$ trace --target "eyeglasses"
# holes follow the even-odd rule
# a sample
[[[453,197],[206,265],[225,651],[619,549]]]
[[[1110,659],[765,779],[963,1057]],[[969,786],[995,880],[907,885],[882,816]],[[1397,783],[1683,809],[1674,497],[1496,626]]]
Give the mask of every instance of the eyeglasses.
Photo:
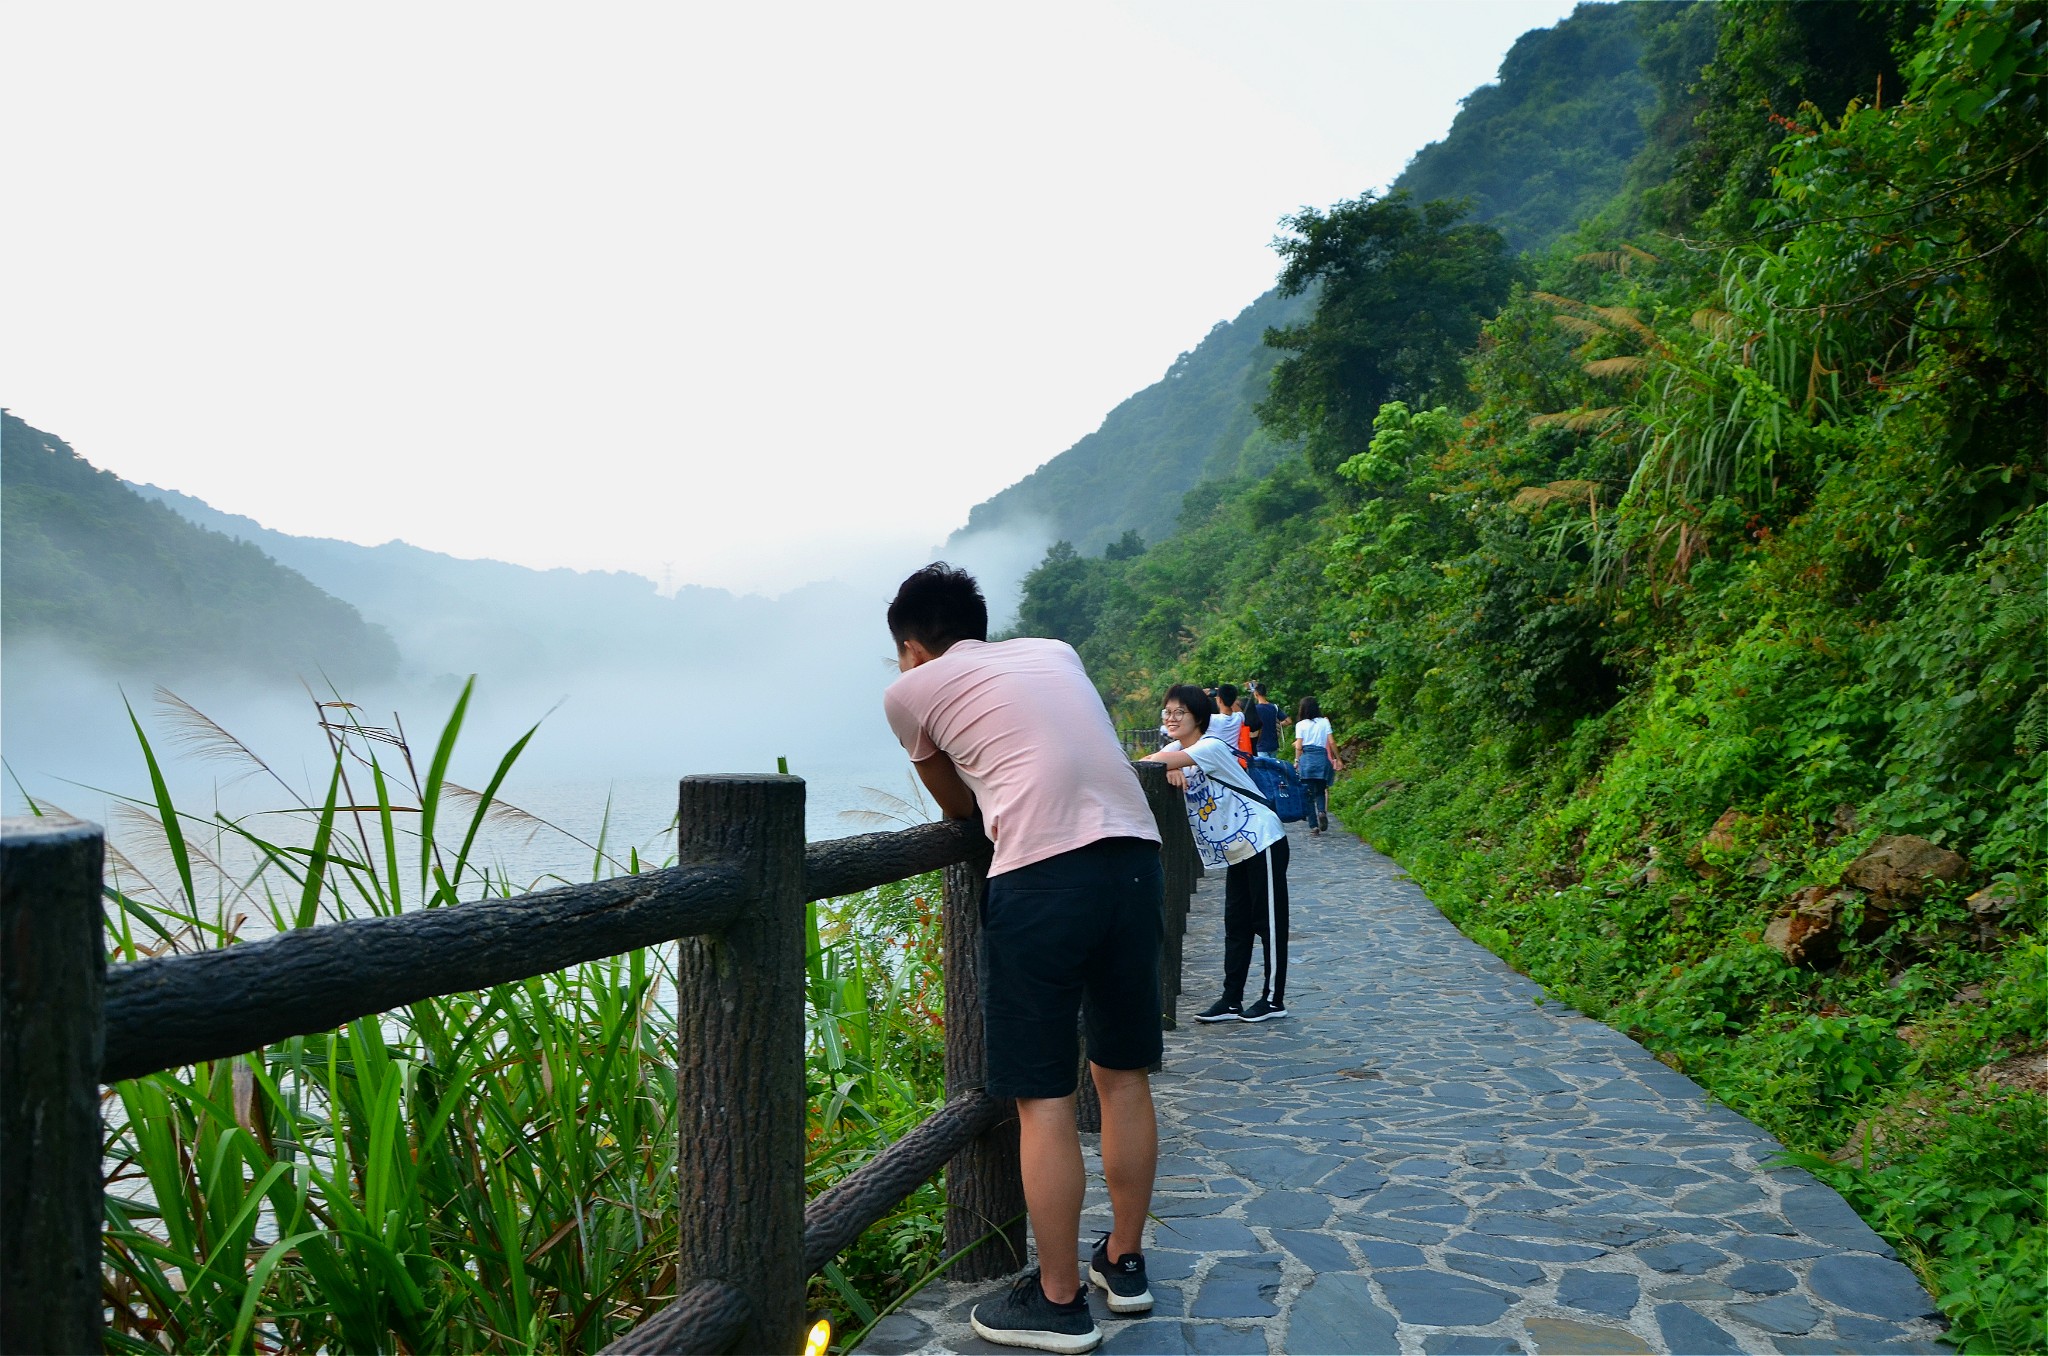
[[[1189,718],[1190,714],[1188,710],[1168,707],[1163,710],[1163,714],[1166,720],[1175,722]]]

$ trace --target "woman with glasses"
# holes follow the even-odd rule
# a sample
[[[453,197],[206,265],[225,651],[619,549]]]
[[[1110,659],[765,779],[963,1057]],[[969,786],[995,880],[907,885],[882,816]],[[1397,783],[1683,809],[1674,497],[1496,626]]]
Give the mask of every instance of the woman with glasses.
[[[1238,762],[1234,751],[1212,730],[1213,703],[1201,688],[1182,684],[1167,692],[1164,715],[1177,743],[1146,758],[1167,765],[1169,780],[1182,792],[1192,833],[1205,867],[1225,868],[1225,970],[1222,996],[1196,1018],[1199,1022],[1264,1021],[1289,1016],[1284,1000],[1287,969],[1288,903],[1286,875],[1290,846],[1277,812]],[[1263,942],[1265,964],[1260,995],[1248,1007],[1244,1002],[1253,938]]]

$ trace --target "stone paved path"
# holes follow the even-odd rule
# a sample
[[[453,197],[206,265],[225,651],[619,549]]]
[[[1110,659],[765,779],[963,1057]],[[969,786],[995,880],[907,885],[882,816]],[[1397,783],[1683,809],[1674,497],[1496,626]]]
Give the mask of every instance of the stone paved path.
[[[1114,1319],[1093,1295],[1106,1353],[1877,1352],[1941,1352],[1932,1303],[1914,1276],[1834,1192],[1802,1171],[1767,1167],[1778,1144],[1615,1031],[1540,997],[1540,988],[1458,933],[1391,861],[1342,832],[1311,839],[1297,827],[1291,875],[1294,925],[1288,1021],[1207,1026],[1186,1019],[1220,987],[1220,879],[1203,882],[1189,922],[1181,1029],[1167,1034],[1165,1071],[1154,1081],[1162,1132],[1160,1175],[1146,1247],[1156,1307],[1150,1316]],[[934,1285],[876,1329],[864,1352],[1001,1352],[967,1327],[968,1307],[991,1286]],[[1094,1176],[1083,1230],[1107,1230],[1107,1203]]]

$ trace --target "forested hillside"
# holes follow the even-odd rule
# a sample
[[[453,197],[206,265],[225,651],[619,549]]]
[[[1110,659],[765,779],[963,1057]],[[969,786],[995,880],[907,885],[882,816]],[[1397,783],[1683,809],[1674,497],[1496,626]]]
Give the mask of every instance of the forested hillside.
[[[1468,94],[1447,137],[1418,151],[1394,186],[1423,199],[1470,199],[1475,217],[1499,229],[1511,249],[1538,252],[1604,208],[1621,187],[1630,162],[1645,142],[1644,114],[1653,105],[1653,85],[1640,69],[1645,8],[1638,4],[1582,4],[1566,21],[1522,36],[1503,59],[1497,82]]]
[[[1497,82],[1469,94],[1445,139],[1421,150],[1394,185],[1425,198],[1471,198],[1477,220],[1495,225],[1515,249],[1542,250],[1611,198],[1645,135],[1643,118],[1653,105],[1653,87],[1638,69],[1642,4],[1584,4],[1559,25],[1524,35],[1503,61]],[[1197,482],[1261,475],[1278,463],[1282,451],[1255,417],[1276,357],[1262,342],[1266,329],[1293,325],[1307,315],[1307,296],[1268,292],[1177,359],[1164,378],[1116,407],[1098,430],[973,510],[957,537],[1007,527],[1037,528],[1091,556],[1132,531],[1153,542],[1175,529],[1183,493]]]
[[[1459,925],[1566,1001],[1625,1030],[1780,1138],[1797,1161],[1836,1184],[1927,1280],[1966,1351],[2042,1350],[2048,1252],[2048,951],[2040,937],[2048,878],[2048,325],[2048,7],[2039,0],[1853,5],[1728,2],[1654,9],[1644,47],[1657,112],[1623,189],[1566,248],[1517,266],[1499,232],[1421,198],[1363,198],[1297,217],[1282,244],[1281,291],[1314,299],[1302,323],[1275,336],[1277,364],[1260,420],[1289,452],[1269,473],[1195,486],[1170,539],[1097,557],[1056,550],[1026,584],[1024,628],[1073,639],[1123,719],[1149,725],[1169,682],[1267,679],[1285,704],[1316,694],[1354,753],[1332,802],[1347,825],[1397,857]]]
[[[1262,434],[1252,408],[1262,396],[1276,357],[1262,341],[1267,328],[1294,322],[1306,311],[1303,301],[1268,292],[1230,321],[1218,323],[1196,348],[1179,356],[1164,378],[1116,406],[1098,429],[1029,475],[973,509],[960,535],[1022,525],[1040,527],[1093,553],[1130,531],[1155,541],[1174,529],[1183,493],[1196,480],[1264,473],[1280,460],[1279,446]]]
[[[0,412],[0,542],[5,544],[0,576],[0,623],[11,647],[41,637],[120,672],[155,676],[210,671],[349,680],[383,677],[395,670],[397,654],[389,634],[365,623],[357,611],[247,544],[192,525],[163,506],[144,499],[110,473],[94,469],[63,440]]]

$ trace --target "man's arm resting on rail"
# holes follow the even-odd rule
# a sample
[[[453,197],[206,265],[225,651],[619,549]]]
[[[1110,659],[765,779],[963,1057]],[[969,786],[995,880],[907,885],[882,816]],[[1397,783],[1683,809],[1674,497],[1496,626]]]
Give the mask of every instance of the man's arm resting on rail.
[[[920,779],[946,819],[969,819],[977,812],[974,794],[962,779],[950,757],[942,752],[914,763]]]

